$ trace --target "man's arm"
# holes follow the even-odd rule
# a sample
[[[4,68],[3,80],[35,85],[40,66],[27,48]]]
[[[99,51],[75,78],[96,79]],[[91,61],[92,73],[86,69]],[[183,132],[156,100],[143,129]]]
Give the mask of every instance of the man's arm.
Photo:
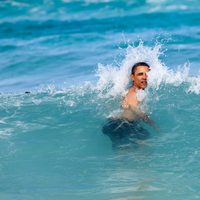
[[[159,133],[160,129],[156,123],[154,122],[156,121],[154,121],[147,116],[149,115],[147,115],[141,111],[139,111],[140,113],[141,119],[145,122],[151,126],[157,131],[158,131]]]

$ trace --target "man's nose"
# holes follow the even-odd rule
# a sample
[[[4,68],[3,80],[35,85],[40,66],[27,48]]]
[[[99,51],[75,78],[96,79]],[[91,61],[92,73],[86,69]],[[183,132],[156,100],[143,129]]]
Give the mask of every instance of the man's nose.
[[[145,72],[143,75],[143,79],[147,79],[148,77],[148,76]]]

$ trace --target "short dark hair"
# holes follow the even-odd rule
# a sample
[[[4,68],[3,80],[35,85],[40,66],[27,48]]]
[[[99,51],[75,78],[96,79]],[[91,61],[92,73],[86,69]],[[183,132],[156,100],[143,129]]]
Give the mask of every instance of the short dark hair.
[[[136,70],[137,67],[140,66],[145,66],[149,68],[150,70],[150,67],[147,63],[143,62],[138,62],[134,64],[131,71],[131,74],[134,74]]]

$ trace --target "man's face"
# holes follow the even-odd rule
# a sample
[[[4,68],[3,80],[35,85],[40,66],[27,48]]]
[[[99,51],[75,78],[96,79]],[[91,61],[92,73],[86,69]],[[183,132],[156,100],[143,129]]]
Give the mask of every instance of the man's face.
[[[131,75],[131,78],[134,82],[134,86],[135,86],[139,89],[145,89],[147,86],[147,80],[148,76],[147,73],[148,73],[150,69],[146,66],[138,66],[137,68],[136,66],[135,73]]]

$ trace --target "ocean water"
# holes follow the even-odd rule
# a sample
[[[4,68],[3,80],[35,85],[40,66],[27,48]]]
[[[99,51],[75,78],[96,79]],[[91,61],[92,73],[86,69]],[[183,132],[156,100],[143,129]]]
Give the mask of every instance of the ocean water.
[[[200,69],[200,5],[198,0],[184,0],[180,1],[164,0],[84,0],[80,1],[64,0],[39,0],[33,1],[21,0],[0,0],[0,199],[5,200],[69,200],[134,200],[180,200],[184,199],[191,200],[200,199]],[[110,138],[101,131],[108,118],[118,116],[121,111],[120,105],[122,98],[130,84],[129,76],[132,64],[139,61],[146,61],[151,67],[148,77],[148,88],[140,95],[145,97],[142,108],[156,123],[161,130],[156,131],[145,123],[140,123],[150,135],[147,139],[138,141],[132,144],[113,148]]]

